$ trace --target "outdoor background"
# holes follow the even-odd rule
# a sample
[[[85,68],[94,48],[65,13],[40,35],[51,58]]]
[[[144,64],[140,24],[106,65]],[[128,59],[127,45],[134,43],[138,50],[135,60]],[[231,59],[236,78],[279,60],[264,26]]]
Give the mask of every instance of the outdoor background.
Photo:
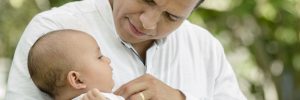
[[[240,86],[243,92],[249,100],[300,100],[300,16],[300,0],[206,0],[205,2],[200,8],[196,9],[189,19],[192,22],[206,28],[215,36],[220,40],[223,45],[227,55],[227,57],[231,63],[238,77]],[[74,0],[0,0],[0,100],[4,98],[6,89],[7,79],[15,48],[21,35],[31,18],[38,13]]]

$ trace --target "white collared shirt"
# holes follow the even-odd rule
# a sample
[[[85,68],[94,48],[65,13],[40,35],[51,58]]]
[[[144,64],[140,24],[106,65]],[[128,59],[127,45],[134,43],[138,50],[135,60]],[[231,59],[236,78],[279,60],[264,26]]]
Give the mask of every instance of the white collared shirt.
[[[75,2],[69,3],[61,7],[52,9],[41,13],[34,17],[25,30],[17,46],[9,75],[6,100],[17,100],[21,99],[28,100],[50,100],[50,97],[39,91],[32,81],[29,74],[27,66],[27,57],[30,48],[39,37],[47,32],[59,29],[74,29],[86,32],[92,35],[97,41],[103,54],[111,59],[111,65],[113,68],[113,77],[115,81],[115,85],[114,90],[118,88],[122,85],[146,73],[150,74],[170,86],[183,92],[188,100],[244,100],[246,99],[240,91],[236,78],[232,69],[226,58],[222,47],[218,40],[213,37],[209,32],[202,28],[193,24],[188,21],[184,21],[180,27],[164,39],[158,40],[147,50],[146,63],[144,64],[136,54],[130,44],[121,41],[116,32],[113,20],[112,11],[110,6],[108,0],[84,0]]]
[[[102,97],[103,95],[105,99],[108,100],[125,100],[123,97],[116,95],[112,93],[101,93]],[[81,94],[81,95],[72,99],[73,100],[82,100],[83,96],[87,94]]]

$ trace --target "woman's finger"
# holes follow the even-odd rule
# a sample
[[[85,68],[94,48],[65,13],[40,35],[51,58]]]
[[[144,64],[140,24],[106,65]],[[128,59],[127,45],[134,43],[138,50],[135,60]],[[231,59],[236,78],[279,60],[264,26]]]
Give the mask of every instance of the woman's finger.
[[[132,95],[127,99],[132,100],[148,100],[152,98],[149,98],[153,96],[151,96],[151,92],[150,92],[146,90],[147,91],[142,91],[133,95]]]

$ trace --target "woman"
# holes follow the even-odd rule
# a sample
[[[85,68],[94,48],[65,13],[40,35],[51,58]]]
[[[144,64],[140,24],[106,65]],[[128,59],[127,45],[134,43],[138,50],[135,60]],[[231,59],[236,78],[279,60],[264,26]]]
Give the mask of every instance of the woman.
[[[102,50],[103,54],[111,58],[111,65],[113,68],[114,79],[116,84],[114,88],[115,94],[120,95],[127,99],[142,99],[175,100],[198,100],[202,99],[227,100],[241,100],[245,99],[239,88],[238,84],[233,71],[224,54],[223,49],[219,42],[208,32],[204,29],[189,22],[186,19],[191,13],[196,5],[199,4],[204,0],[86,0],[69,3],[61,7],[40,13],[34,17],[25,30],[20,40],[16,50],[9,77],[8,84],[7,100],[15,100],[19,98],[31,100],[51,99],[38,90],[31,80],[27,68],[27,57],[29,49],[37,39],[43,34],[53,30],[64,29],[74,29],[83,31],[89,33],[96,38]]]

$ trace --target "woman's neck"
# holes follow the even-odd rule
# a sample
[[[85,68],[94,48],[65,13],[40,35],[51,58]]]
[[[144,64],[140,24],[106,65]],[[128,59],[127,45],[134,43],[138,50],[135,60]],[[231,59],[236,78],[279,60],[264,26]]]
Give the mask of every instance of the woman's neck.
[[[143,62],[144,63],[145,63],[146,57],[146,51],[151,47],[154,42],[154,40],[149,40],[151,41],[140,42],[142,43],[136,43],[132,44],[132,45],[137,52],[141,58]]]
[[[113,10],[113,0],[109,0],[110,5]]]

